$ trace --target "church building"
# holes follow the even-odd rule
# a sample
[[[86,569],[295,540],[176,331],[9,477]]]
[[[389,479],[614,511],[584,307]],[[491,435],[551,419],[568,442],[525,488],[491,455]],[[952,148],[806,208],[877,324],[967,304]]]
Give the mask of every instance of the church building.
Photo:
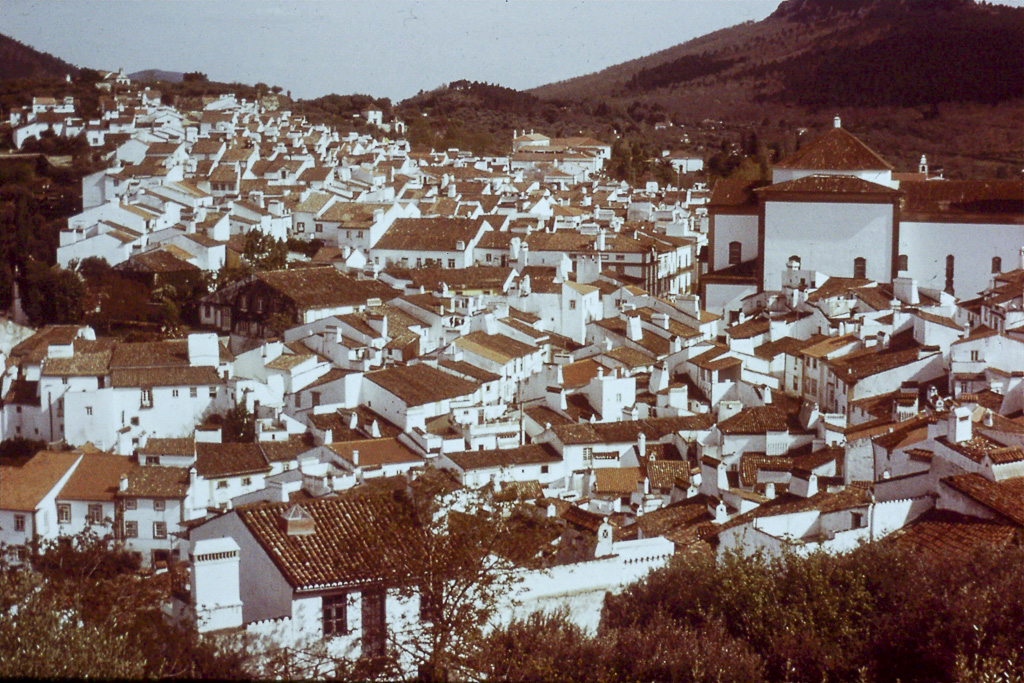
[[[774,167],[771,183],[725,180],[718,182],[709,203],[709,237],[708,270],[700,283],[706,308],[719,312],[737,308],[741,298],[755,292],[779,292],[784,269],[815,271],[831,276],[863,278],[886,283],[898,276],[915,278],[921,287],[947,291],[962,299],[974,297],[990,284],[993,273],[1018,268],[1024,237],[1024,182],[1017,180],[959,181],[928,178],[925,162],[917,174],[898,174],[888,162],[840,125],[838,116],[832,129]]]

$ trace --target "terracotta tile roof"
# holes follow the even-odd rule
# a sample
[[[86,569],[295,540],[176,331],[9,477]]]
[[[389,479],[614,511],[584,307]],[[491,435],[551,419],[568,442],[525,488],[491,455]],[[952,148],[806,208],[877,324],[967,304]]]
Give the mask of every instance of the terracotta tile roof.
[[[49,357],[42,360],[41,374],[45,376],[98,376],[106,374],[110,361],[114,342],[110,340],[101,340],[91,341],[80,339],[75,339],[73,348],[74,352],[71,358],[57,358]]]
[[[171,253],[166,247],[139,254],[132,255],[129,260],[121,267],[116,269],[123,270],[138,271],[154,273],[169,273],[186,272],[198,274],[201,270],[196,266]]]
[[[926,220],[930,218],[954,218],[985,217],[1002,222],[1024,223],[1024,182],[1017,180],[943,180],[939,181],[913,181],[900,183],[900,190],[905,194],[902,203],[903,220]]]
[[[653,489],[668,490],[674,487],[677,482],[685,486],[690,482],[690,467],[688,462],[680,460],[659,460],[647,461],[646,468],[646,474]]]
[[[169,340],[171,341],[119,343],[113,347],[110,363],[111,369],[142,368],[161,366],[188,366],[188,345],[187,340]]]
[[[872,281],[864,278],[854,278],[834,277],[828,277],[825,283],[807,295],[807,303],[815,303],[819,301],[845,296],[851,290],[866,285]]]
[[[57,500],[96,501],[112,501],[120,486],[120,477],[138,469],[140,467],[128,457],[103,453],[85,454],[78,466],[57,496]]]
[[[711,429],[715,420],[710,414],[696,414],[692,416],[652,418],[642,420],[607,423],[593,423],[553,426],[552,430],[563,444],[616,443],[636,442],[640,433],[644,433],[648,441],[655,441],[669,434],[681,431],[699,431]]]
[[[160,455],[191,456],[195,456],[195,443],[192,437],[184,438],[152,438],[148,439],[145,445],[141,446],[138,450],[141,455]]]
[[[845,195],[879,195],[884,198],[894,198],[898,196],[899,192],[888,187],[853,176],[821,175],[810,175],[794,180],[778,183],[758,189],[758,193],[767,198],[778,195],[784,195],[794,193],[825,193],[836,196]]]
[[[0,509],[20,511],[33,511],[40,502],[69,470],[76,465],[80,457],[85,457],[79,452],[63,452],[41,451],[20,467],[0,467]]]
[[[698,525],[710,523],[713,519],[707,509],[707,503],[712,499],[703,495],[699,495],[692,498],[681,500],[645,514],[637,518],[637,522],[645,537],[663,536],[679,544],[678,538],[683,537],[682,530],[692,528]],[[685,535],[687,541],[696,540]]]
[[[483,331],[476,331],[455,340],[455,345],[467,351],[501,364],[506,364],[516,359],[523,358],[538,352],[538,348],[512,338],[502,334],[488,334]]]
[[[1019,526],[1024,526],[1024,476],[997,482],[993,482],[976,473],[970,473],[945,478],[940,481]]]
[[[341,273],[332,266],[288,270],[266,271],[257,273],[255,277],[294,302],[302,309],[313,309],[362,305],[370,298],[379,298],[387,300],[397,296],[398,292],[384,284],[373,280],[357,280]]]
[[[189,470],[181,467],[146,466],[135,468],[127,473],[127,490],[117,492],[114,497],[121,498],[145,498],[184,499],[187,495],[190,484]]]
[[[631,369],[639,368],[653,365],[657,363],[657,358],[653,355],[639,350],[624,346],[619,346],[610,351],[604,352],[603,356],[614,360]]]
[[[223,380],[218,376],[215,368],[209,367],[150,367],[144,368],[112,369],[110,372],[111,386],[116,388],[135,387],[176,386],[203,386],[223,384]]]
[[[788,431],[792,433],[801,433],[805,431],[800,422],[799,417],[800,404],[796,401],[787,397],[779,392],[773,392],[772,403],[762,406],[754,406],[746,407],[738,413],[718,423],[719,429],[725,434],[763,434],[769,431]]]
[[[297,460],[299,456],[309,452],[316,448],[307,435],[303,435],[282,441],[260,441],[259,445],[268,462],[288,462]]]
[[[834,512],[868,505],[871,501],[871,494],[867,488],[851,485],[837,492],[820,491],[811,497],[805,498],[788,493],[763,503],[753,510],[737,516],[717,528],[719,532],[749,522],[753,519],[815,510],[824,513]]]
[[[198,474],[207,479],[217,478],[263,472],[268,472],[270,468],[260,446],[255,443],[217,443],[197,442],[195,467]]]
[[[754,354],[761,358],[768,359],[772,359],[781,354],[785,354],[798,357],[803,349],[812,344],[816,343],[819,339],[813,339],[803,340],[788,336],[776,340],[772,342],[767,342],[754,348]]]
[[[513,270],[511,267],[484,266],[473,266],[466,268],[456,269],[434,268],[409,269],[389,268],[388,273],[401,280],[410,280],[412,287],[422,287],[429,291],[438,290],[443,282],[450,288],[458,291],[465,290],[488,290],[498,292],[502,291]]]
[[[416,364],[390,368],[364,374],[365,378],[393,394],[411,407],[469,395],[476,391],[480,385],[424,364]]]
[[[368,469],[379,467],[386,464],[423,463],[423,458],[411,450],[396,438],[383,438],[381,439],[368,439],[345,441],[341,442],[337,441],[327,445],[327,448],[352,465]],[[354,452],[358,452],[358,463],[355,462]]]
[[[979,519],[948,510],[932,509],[886,538],[885,542],[920,552],[940,554],[945,557],[961,557],[970,555],[980,550],[988,551],[997,550],[1012,543],[1019,528],[1001,521]]]
[[[595,478],[594,492],[599,495],[624,496],[637,491],[641,475],[639,467],[625,467],[621,468],[599,468],[592,470]]]
[[[352,494],[342,497],[303,501],[300,508],[314,523],[314,533],[306,535],[289,535],[283,528],[281,517],[292,507],[292,502],[239,508],[237,514],[292,587],[299,590],[363,584],[380,580],[388,573],[388,569],[402,566],[397,554],[408,550],[408,541],[398,536],[392,520],[400,516],[398,506],[391,495],[369,494]]]
[[[590,358],[571,363],[561,366],[563,379],[562,386],[566,388],[573,389],[585,386],[601,371],[607,372],[610,370],[594,359]]]
[[[463,242],[466,247],[485,227],[486,223],[483,218],[472,219],[466,218],[436,217],[432,218],[404,218],[396,219],[373,248],[379,250],[432,251],[457,252],[457,242]]]
[[[542,428],[547,424],[554,426],[563,426],[575,424],[574,422],[547,407],[548,406],[539,405],[524,409],[525,414],[539,424]]]
[[[579,528],[591,531],[595,533],[606,519],[602,516],[574,505],[569,505],[560,515],[567,523]]]
[[[852,171],[869,170],[893,170],[892,166],[861,141],[843,128],[835,127],[803,147],[791,157],[775,164],[775,168],[810,170]]]
[[[439,360],[438,365],[439,367],[478,382],[484,383],[496,381],[501,379],[500,375],[485,370],[464,361]]]
[[[483,469],[513,467],[519,465],[547,464],[561,461],[561,457],[552,449],[545,445],[531,444],[515,448],[457,452],[444,454],[464,471]]]

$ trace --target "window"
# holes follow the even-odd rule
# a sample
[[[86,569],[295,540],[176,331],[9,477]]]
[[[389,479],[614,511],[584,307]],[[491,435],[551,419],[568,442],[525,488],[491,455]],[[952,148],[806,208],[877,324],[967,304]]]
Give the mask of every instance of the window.
[[[343,594],[324,596],[322,606],[323,633],[325,637],[348,633],[347,616],[347,594]]]
[[[141,392],[141,408],[151,408],[153,404],[153,394],[151,388],[143,388]]]
[[[139,417],[137,416],[133,416],[130,420],[131,425],[134,426],[138,426],[139,424]]]
[[[742,244],[738,241],[733,241],[729,243],[729,257],[728,261],[731,266],[742,262]]]
[[[172,392],[172,397],[177,398],[179,395],[179,390],[177,389],[173,389]]]
[[[547,465],[542,465],[541,468],[541,473],[546,475],[549,471],[549,466]]]
[[[802,265],[802,260],[800,256],[795,254],[790,256],[787,263],[790,268],[796,270],[800,270]]]
[[[951,294],[954,292],[954,282],[955,260],[954,255],[947,255],[945,265],[945,286],[944,291]]]
[[[138,521],[124,521],[124,538],[138,538]]]
[[[154,499],[153,504],[153,509],[156,511],[161,511],[165,510],[165,499]]]
[[[103,512],[101,504],[90,504],[88,507],[88,512],[87,521],[91,524],[101,524],[103,520]]]
[[[311,400],[311,404],[314,408],[321,405],[321,392],[315,391],[310,392]]]
[[[570,300],[569,302],[569,306],[570,310],[572,310],[576,309],[577,305],[577,301],[575,300]]]
[[[492,261],[492,254],[489,253],[485,255],[485,260],[488,264],[489,263]]]
[[[226,480],[222,480],[217,483],[217,488],[220,489],[224,489],[228,487],[228,483]]]
[[[70,504],[62,503],[57,505],[57,511],[58,523],[63,524],[71,523],[71,508]]]
[[[165,522],[154,522],[153,527],[153,539],[165,539],[167,536],[167,530]]]
[[[455,260],[453,259],[448,259],[448,268],[455,268]]]
[[[419,608],[420,620],[426,622],[432,622],[437,620],[440,615],[440,606],[436,591],[438,589],[420,585],[420,597]]]
[[[897,258],[897,271],[904,271],[908,270],[908,256],[905,254],[899,254]]]
[[[93,414],[93,409],[91,406],[87,406],[86,409],[86,415],[88,416],[92,416]]]
[[[624,261],[625,259],[625,255],[623,254],[617,254],[614,258],[618,261]]]
[[[385,593],[382,589],[372,591],[364,591],[362,595],[362,655],[379,656],[383,654],[386,640]]]
[[[160,464],[160,460],[159,456],[153,455],[147,455],[146,458],[146,465],[159,466]]]
[[[216,394],[217,392],[216,387],[209,387],[209,398],[216,398]]]
[[[979,350],[975,349],[970,351],[970,361],[977,362],[981,360],[981,355]]]
[[[586,446],[583,449],[583,459],[585,464],[589,464],[592,458],[592,447]]]
[[[196,387],[190,387],[190,397],[193,398],[197,398],[198,396],[198,388]]]
[[[992,257],[991,268],[991,272],[994,274],[1003,272],[1002,271],[1001,257]]]
[[[315,226],[315,231],[318,232],[323,232],[323,224],[321,223],[316,223]]]
[[[137,503],[136,499],[132,498],[127,498],[123,500],[123,509],[128,510],[133,510],[137,509]]]
[[[866,278],[866,259],[862,257],[858,257],[854,259],[853,270],[853,278]]]
[[[251,477],[243,477],[242,482],[242,486],[247,486],[251,485],[252,482]]]

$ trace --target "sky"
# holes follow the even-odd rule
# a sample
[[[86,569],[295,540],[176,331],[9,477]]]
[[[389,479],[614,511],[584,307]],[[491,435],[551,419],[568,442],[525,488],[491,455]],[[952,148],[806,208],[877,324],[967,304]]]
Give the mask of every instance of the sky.
[[[154,68],[178,72],[201,71],[216,81],[277,84],[297,98],[313,98],[332,93],[345,94],[364,93],[397,101],[455,80],[468,79],[524,89],[584,74],[659,51],[712,31],[769,16],[781,0],[136,0],[1,0],[0,32],[78,66],[131,72]],[[1006,0],[1003,4],[1022,5],[1024,0]]]
[[[584,74],[652,53],[721,28],[767,17],[780,0],[348,0],[342,1],[194,0],[1,0],[0,32],[78,66],[131,72],[153,68],[174,71],[201,71],[216,81],[277,84],[299,98],[358,93],[400,100],[458,79],[478,80],[523,89]]]

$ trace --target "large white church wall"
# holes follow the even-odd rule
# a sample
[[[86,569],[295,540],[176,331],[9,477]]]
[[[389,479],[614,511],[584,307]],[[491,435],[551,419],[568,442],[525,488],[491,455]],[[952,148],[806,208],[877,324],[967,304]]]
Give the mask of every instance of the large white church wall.
[[[990,224],[943,222],[917,222],[901,221],[898,253],[908,255],[908,275],[917,280],[919,287],[945,290],[947,256],[954,256],[953,284],[955,296],[964,299],[974,298],[991,283],[993,257],[1000,257],[1003,272],[1020,267],[1020,250],[1024,243],[1024,225]]]
[[[758,215],[718,215],[714,216],[714,248],[712,270],[719,270],[729,266],[730,251],[729,246],[731,242],[738,241],[741,245],[741,261],[749,261],[756,257],[758,250]]]
[[[854,260],[859,257],[866,259],[866,278],[887,283],[891,278],[893,208],[892,204],[813,202],[788,202],[770,201],[765,204],[765,244],[763,285],[769,291],[780,291],[782,273],[792,255],[799,256],[802,269],[820,271],[830,276],[853,277]]]

